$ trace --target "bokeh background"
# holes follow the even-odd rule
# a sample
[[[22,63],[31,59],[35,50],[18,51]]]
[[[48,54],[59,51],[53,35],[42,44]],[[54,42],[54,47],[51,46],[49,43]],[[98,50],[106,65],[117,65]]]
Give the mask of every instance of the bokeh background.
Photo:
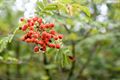
[[[0,80],[120,80],[120,0],[72,0],[82,5],[88,7],[83,9],[84,12],[77,12],[77,9],[72,12],[72,11],[67,14],[61,11],[60,10],[61,14],[59,14],[53,11],[51,15],[47,10],[44,14],[39,14],[39,12],[43,10],[35,7],[40,5],[41,0],[0,0]],[[20,40],[21,34],[23,34],[19,31],[17,31],[14,37],[10,43],[9,43],[8,39],[12,37],[7,37],[12,34],[13,34],[14,30],[19,26],[19,19],[24,16],[26,18],[32,17],[32,16],[36,15],[36,11],[38,12],[39,16],[43,16],[46,22],[54,22],[56,26],[56,30],[64,35],[63,43],[65,47],[69,50],[68,52],[72,54],[75,58],[75,62],[70,62],[70,64],[65,64],[65,66],[62,66],[58,64],[54,63],[54,57],[56,52],[54,50],[50,50],[47,55],[47,59],[49,63],[47,65],[43,63],[43,54],[38,54],[34,53],[33,49],[34,45],[25,43],[21,41]],[[49,74],[45,74],[47,69],[49,72]],[[48,0],[48,3],[49,1],[49,5],[52,0]],[[54,9],[49,9],[50,12]],[[59,61],[65,60],[62,58]],[[69,3],[69,0],[65,0],[67,2]],[[61,2],[63,0],[57,0]],[[63,50],[64,53],[67,50]],[[89,11],[90,13],[91,16],[89,16]],[[43,0],[45,3],[46,0]],[[62,3],[65,4],[67,3]]]

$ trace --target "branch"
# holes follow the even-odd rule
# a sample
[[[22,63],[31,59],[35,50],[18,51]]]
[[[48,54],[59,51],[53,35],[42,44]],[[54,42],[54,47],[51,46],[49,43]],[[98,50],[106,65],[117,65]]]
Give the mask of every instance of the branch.
[[[92,54],[89,54],[89,56],[86,62],[82,67],[79,72],[79,73],[76,78],[78,78],[79,79],[82,74],[91,61],[93,56],[95,53],[98,46],[96,43],[93,48],[92,48],[90,52]]]
[[[72,62],[72,65],[68,76],[67,80],[71,80],[72,77],[74,72],[75,66],[75,62],[76,61]],[[72,52],[74,58],[75,56],[75,44],[72,40]]]
[[[21,70],[21,65],[20,64],[16,64],[16,78],[20,78],[21,77],[20,68]],[[17,42],[16,51],[16,59],[19,60],[20,58],[20,44],[21,43]]]
[[[71,32],[67,27],[65,24],[62,24],[68,33],[72,33]]]
[[[48,65],[49,64],[47,60],[46,53],[43,53],[43,61],[44,65]],[[49,76],[49,80],[52,80],[52,77],[51,77],[49,69],[47,69],[45,68],[46,75]]]

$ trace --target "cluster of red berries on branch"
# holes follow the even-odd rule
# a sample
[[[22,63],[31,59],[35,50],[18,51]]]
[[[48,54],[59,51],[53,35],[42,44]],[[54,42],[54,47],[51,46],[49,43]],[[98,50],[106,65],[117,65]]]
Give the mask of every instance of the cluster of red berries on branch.
[[[53,48],[60,49],[61,45],[61,41],[63,37],[63,35],[56,32],[54,29],[55,26],[54,23],[44,23],[42,19],[43,18],[33,17],[34,18],[24,19],[26,18],[21,18],[20,21],[21,22],[23,23],[23,26],[20,27],[20,31],[21,30],[26,33],[22,36],[21,40],[26,42],[29,43],[35,43],[36,45],[34,48],[34,52],[38,52],[39,50],[44,51],[46,51],[47,46],[48,47]]]

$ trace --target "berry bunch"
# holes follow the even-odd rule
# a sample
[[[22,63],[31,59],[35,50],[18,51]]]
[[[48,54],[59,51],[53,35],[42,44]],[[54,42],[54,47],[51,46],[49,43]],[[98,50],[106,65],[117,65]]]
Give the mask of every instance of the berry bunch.
[[[60,42],[63,37],[63,36],[62,34],[58,34],[54,29],[55,25],[52,23],[45,23],[47,24],[43,23],[43,22],[42,18],[34,17],[29,19],[21,18],[20,21],[24,24],[21,28],[20,26],[20,30],[24,31],[25,33],[26,34],[22,36],[21,40],[26,42],[29,43],[35,43],[36,45],[34,48],[34,52],[38,52],[39,50],[44,51],[46,51],[47,46],[48,47],[53,48],[60,49],[61,45],[60,47]]]

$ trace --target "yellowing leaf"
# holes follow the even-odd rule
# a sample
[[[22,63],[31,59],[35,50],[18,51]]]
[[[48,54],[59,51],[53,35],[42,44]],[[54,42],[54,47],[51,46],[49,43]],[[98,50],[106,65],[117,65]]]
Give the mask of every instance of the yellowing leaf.
[[[77,34],[73,33],[72,32],[69,36],[69,39],[72,40],[77,40],[78,38]]]
[[[57,10],[58,9],[57,4],[51,4],[47,5],[44,9],[45,10]]]
[[[91,30],[91,34],[95,34],[99,32],[98,31],[96,28],[94,28]]]
[[[86,15],[90,17],[91,15],[89,10],[88,7],[84,6],[80,6],[80,10],[83,11]]]

